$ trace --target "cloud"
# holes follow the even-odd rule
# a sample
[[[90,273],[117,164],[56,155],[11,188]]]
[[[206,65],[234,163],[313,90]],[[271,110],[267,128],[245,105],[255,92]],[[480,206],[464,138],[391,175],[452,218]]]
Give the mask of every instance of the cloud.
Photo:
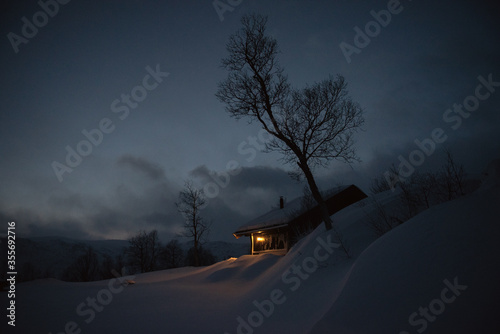
[[[88,239],[92,238],[91,234],[87,233],[83,222],[70,217],[60,218],[54,216],[49,218],[34,211],[34,210],[24,208],[12,211],[8,211],[4,209],[0,209],[0,217],[9,217],[9,221],[16,221],[16,234],[21,237],[61,236],[79,239]]]
[[[163,178],[165,174],[164,170],[158,165],[147,160],[143,158],[130,155],[126,154],[118,158],[117,163],[119,165],[128,166],[134,170],[145,174],[153,180],[157,180]]]
[[[240,171],[235,176],[225,171],[220,172],[209,170],[205,165],[201,165],[191,171],[190,174],[194,179],[200,188],[204,189],[208,199],[207,211],[216,206],[222,211],[232,215],[237,214],[249,218],[257,213],[268,210],[272,206],[277,204],[279,200],[279,196],[285,196],[290,199],[300,195],[302,186],[290,178],[287,171],[281,168],[265,166],[245,167],[241,167]]]
[[[201,165],[197,167],[189,172],[189,175],[194,178],[198,178],[202,180],[202,181],[206,181],[210,180],[210,172],[211,172],[207,167],[206,165]]]
[[[148,230],[157,229],[163,241],[167,241],[176,235],[176,230],[182,221],[173,204],[177,197],[179,187],[169,182],[166,178],[150,183],[140,179],[131,178],[126,174],[115,173],[110,165],[110,170],[103,173],[111,176],[107,179],[108,183],[96,192],[95,188],[89,189],[73,189],[57,184],[58,188],[51,191],[43,201],[27,200],[23,202],[8,202],[0,203],[0,217],[4,217],[4,221],[11,220],[18,222],[18,231],[21,236],[26,237],[58,235],[79,239],[126,239],[139,230]],[[29,189],[35,197],[43,193],[48,185],[40,183]]]
[[[219,172],[208,169],[206,165],[201,165],[190,171],[189,175],[192,177],[197,179],[203,183],[213,182],[224,188],[229,186],[233,189],[263,188],[272,189],[282,188],[283,184],[294,182],[290,178],[288,172],[282,168],[266,166],[245,167],[241,167],[238,173],[234,173],[232,174],[225,171]]]

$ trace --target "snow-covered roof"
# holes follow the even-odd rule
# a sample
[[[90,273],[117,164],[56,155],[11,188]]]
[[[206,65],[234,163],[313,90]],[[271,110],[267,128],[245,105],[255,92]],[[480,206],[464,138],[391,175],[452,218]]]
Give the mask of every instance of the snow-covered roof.
[[[239,227],[240,228],[232,234],[238,237],[242,235],[262,230],[272,229],[287,226],[290,221],[299,214],[309,210],[302,208],[302,202],[303,196],[301,196],[292,200],[292,201],[286,203],[283,209],[277,208],[270,211],[254,219]],[[324,200],[326,201],[346,189],[353,185],[344,185],[330,189],[324,192]]]

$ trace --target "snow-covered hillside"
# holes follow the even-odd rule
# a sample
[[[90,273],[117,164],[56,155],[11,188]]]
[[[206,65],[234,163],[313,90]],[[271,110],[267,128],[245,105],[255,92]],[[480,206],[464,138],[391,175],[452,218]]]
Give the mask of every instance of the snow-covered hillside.
[[[500,278],[500,160],[488,166],[483,187],[474,193],[450,202],[429,209],[377,240],[365,250],[355,262],[346,284],[338,298],[334,300],[329,310],[314,327],[311,333],[494,333],[500,333],[500,290],[497,286]]]
[[[66,283],[51,279],[18,284],[16,330],[21,333],[80,333],[122,333],[400,333],[500,333],[500,290],[496,286],[500,278],[500,221],[500,162],[496,161],[488,169],[482,187],[473,193],[427,210],[377,239],[367,222],[367,215],[376,210],[372,200],[368,198],[332,216],[351,249],[352,257],[348,259],[335,243],[331,231],[326,232],[322,225],[292,248],[286,256],[263,255],[232,258],[207,267],[197,268],[188,267],[148,273],[126,278],[136,281],[133,285],[120,284],[124,279],[83,283]],[[376,195],[378,201],[389,206],[398,196],[389,192]],[[4,320],[1,325],[2,333],[7,326]]]

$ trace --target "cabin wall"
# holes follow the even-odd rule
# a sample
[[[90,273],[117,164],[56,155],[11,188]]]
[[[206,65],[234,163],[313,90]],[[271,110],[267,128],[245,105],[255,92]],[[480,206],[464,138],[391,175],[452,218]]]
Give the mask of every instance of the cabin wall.
[[[288,221],[287,226],[275,227],[259,231],[255,230],[240,234],[234,234],[237,238],[243,235],[251,237],[251,254],[255,255],[265,253],[284,254],[299,240],[310,233],[322,223],[323,219],[318,205],[317,206]],[[356,202],[367,197],[367,195],[354,185],[351,185],[326,200],[326,204],[330,215],[331,215]]]
[[[278,230],[268,231],[264,231],[257,233],[252,233],[251,237],[252,247],[252,255],[255,255],[265,253],[269,253],[281,255],[286,253],[289,248],[289,236],[288,229],[282,229]]]

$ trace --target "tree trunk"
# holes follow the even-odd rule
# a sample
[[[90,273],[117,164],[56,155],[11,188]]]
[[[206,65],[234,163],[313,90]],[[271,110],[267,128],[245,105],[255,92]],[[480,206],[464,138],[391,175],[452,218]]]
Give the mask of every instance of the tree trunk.
[[[308,163],[298,163],[299,166],[303,171],[310,188],[312,195],[317,202],[325,225],[326,230],[328,231],[333,229],[336,240],[340,245],[340,246],[347,256],[350,259],[350,254],[348,248],[344,242],[343,237],[340,231],[335,228],[333,228],[333,224],[328,211],[328,208],[316,184],[315,180],[311,171],[307,164]]]
[[[314,178],[312,173],[310,169],[306,163],[299,163],[299,166],[303,171],[311,191],[313,197],[319,205],[321,215],[325,224],[326,230],[332,230],[332,221],[330,217],[326,203],[323,198],[317,186]]]
[[[200,259],[198,249],[198,242],[196,238],[194,241],[194,266],[196,267],[200,266]]]
[[[198,209],[196,205],[196,201],[193,201],[193,219],[192,224],[194,240],[194,266],[196,267],[200,266],[200,259],[198,250],[198,246],[199,240],[198,242],[199,235],[197,217],[197,211]]]

